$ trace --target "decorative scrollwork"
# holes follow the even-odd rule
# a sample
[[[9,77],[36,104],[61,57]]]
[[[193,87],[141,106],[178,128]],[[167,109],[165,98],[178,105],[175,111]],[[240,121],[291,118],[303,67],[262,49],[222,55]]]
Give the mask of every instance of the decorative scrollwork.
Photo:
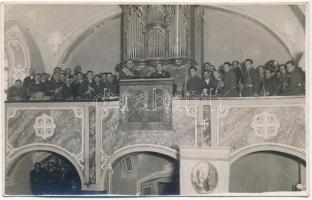
[[[102,149],[100,156],[101,165],[101,169],[104,169],[105,164],[108,162],[109,158],[109,157]]]
[[[254,132],[255,136],[260,137],[266,139],[272,138],[278,134],[278,129],[279,129],[281,125],[278,121],[276,116],[267,112],[268,111],[264,111],[254,116],[254,119],[251,125],[251,126],[254,130]]]
[[[14,152],[15,152],[15,149],[7,140],[6,145],[6,149],[5,156],[8,157]]]
[[[8,108],[7,113],[7,117],[8,119],[13,118],[15,117],[17,109],[15,108]]]
[[[54,130],[56,126],[54,122],[54,121],[53,117],[48,116],[46,113],[43,113],[42,115],[36,118],[35,123],[33,127],[35,129],[35,133],[37,137],[42,137],[40,138],[46,139],[54,135]]]
[[[143,33],[145,32],[145,25],[146,27],[144,18],[145,12],[145,7],[141,5],[136,5],[138,6],[134,6],[136,12],[136,16],[137,22],[139,25]]]
[[[83,119],[84,113],[84,109],[82,108],[73,108],[74,114],[76,118],[78,118]]]
[[[80,153],[75,156],[73,156],[81,168],[82,169],[84,169],[84,152],[81,151]]]

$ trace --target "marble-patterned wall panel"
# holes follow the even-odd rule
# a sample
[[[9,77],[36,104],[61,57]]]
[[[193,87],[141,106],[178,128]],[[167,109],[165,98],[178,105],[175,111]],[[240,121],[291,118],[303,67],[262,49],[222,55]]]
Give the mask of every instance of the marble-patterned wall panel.
[[[82,125],[83,123],[81,118],[77,118],[73,110],[71,109],[18,109],[15,114],[15,115],[7,119],[8,121],[8,133],[7,131],[8,142],[15,148],[34,143],[43,143],[52,144],[61,147],[65,149],[71,153],[76,155],[80,153],[81,149],[82,137]],[[45,115],[53,119],[53,124],[56,124],[52,135],[46,138],[42,137],[39,137],[36,133],[34,126],[37,118]]]
[[[206,105],[204,105],[203,108],[203,126],[202,124],[203,130],[203,145],[206,146],[211,146],[211,122],[210,117],[211,119],[210,114],[211,116],[210,110],[210,106]]]
[[[171,130],[123,130],[119,129],[119,108],[115,106],[115,107],[109,110],[106,117],[102,119],[102,143],[104,151],[108,154],[112,154],[116,150],[126,146],[137,144],[153,144],[170,147],[177,150],[179,145],[191,146],[195,146],[195,122],[194,117],[188,115],[183,105],[179,106],[175,106],[173,101],[172,117],[173,129]]]
[[[235,107],[229,108],[222,113],[220,113],[219,124],[219,137],[220,145],[225,146],[230,146],[234,151],[246,146],[259,143],[277,143],[292,146],[297,148],[304,149],[306,143],[305,139],[306,134],[305,125],[305,110],[303,106],[292,106],[286,107]]]
[[[89,179],[92,184],[96,183],[96,125],[95,114],[96,116],[95,107],[91,106],[89,108]]]

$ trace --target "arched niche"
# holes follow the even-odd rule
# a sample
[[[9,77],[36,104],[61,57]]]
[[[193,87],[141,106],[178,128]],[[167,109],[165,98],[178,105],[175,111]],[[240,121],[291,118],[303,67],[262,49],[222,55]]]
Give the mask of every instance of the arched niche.
[[[165,155],[156,153],[148,152],[136,152],[124,156],[116,161],[112,166],[112,173],[110,177],[110,194],[138,195],[158,195],[179,194],[179,171],[178,162],[174,159]]]
[[[66,159],[73,165],[77,172],[79,176],[82,185],[84,182],[84,178],[83,169],[82,169],[80,164],[76,161],[72,155],[63,149],[52,145],[42,144],[33,144],[25,147],[20,148],[16,151],[7,157],[6,156],[5,169],[5,174],[6,178],[9,178],[12,173],[14,172],[14,168],[17,161],[21,158],[27,154],[31,152],[40,151],[49,152],[57,154],[65,158]]]
[[[301,151],[285,145],[269,144],[263,145],[253,145],[240,150],[232,154],[230,161],[231,165],[230,170],[230,175],[229,192],[234,193],[250,193],[273,192],[279,192],[286,191],[288,192],[295,191],[298,184],[302,185],[305,189],[306,183],[306,166],[305,155]]]
[[[110,192],[111,188],[111,175],[113,168],[114,165],[126,156],[128,155],[132,155],[138,153],[150,153],[164,156],[173,160],[178,161],[179,159],[179,154],[176,150],[166,147],[158,145],[148,144],[136,144],[134,145],[130,145],[117,150],[110,156],[109,157],[108,161],[104,167],[104,169],[101,174],[100,176],[100,180],[103,180],[104,184],[105,191],[106,189],[109,194]]]

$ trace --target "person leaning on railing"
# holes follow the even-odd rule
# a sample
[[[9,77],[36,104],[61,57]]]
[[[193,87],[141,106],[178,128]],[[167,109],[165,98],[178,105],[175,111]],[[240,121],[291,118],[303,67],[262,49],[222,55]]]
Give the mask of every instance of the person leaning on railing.
[[[27,99],[27,95],[26,90],[22,85],[22,81],[20,80],[16,80],[14,85],[9,88],[8,91],[8,100],[11,101],[26,101]]]
[[[190,67],[189,70],[189,75],[190,77],[186,84],[186,96],[191,98],[195,98],[200,96],[202,93],[205,85],[204,81],[200,78],[199,77],[197,73],[197,68],[195,67]]]

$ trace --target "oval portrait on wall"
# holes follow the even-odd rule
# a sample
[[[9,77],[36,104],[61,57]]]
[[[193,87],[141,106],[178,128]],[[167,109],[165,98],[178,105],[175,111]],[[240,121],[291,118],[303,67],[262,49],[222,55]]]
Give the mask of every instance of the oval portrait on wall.
[[[194,189],[199,193],[209,193],[213,191],[216,187],[218,182],[218,176],[217,171],[213,165],[208,162],[200,162],[196,164],[195,164],[192,170],[191,178]]]

